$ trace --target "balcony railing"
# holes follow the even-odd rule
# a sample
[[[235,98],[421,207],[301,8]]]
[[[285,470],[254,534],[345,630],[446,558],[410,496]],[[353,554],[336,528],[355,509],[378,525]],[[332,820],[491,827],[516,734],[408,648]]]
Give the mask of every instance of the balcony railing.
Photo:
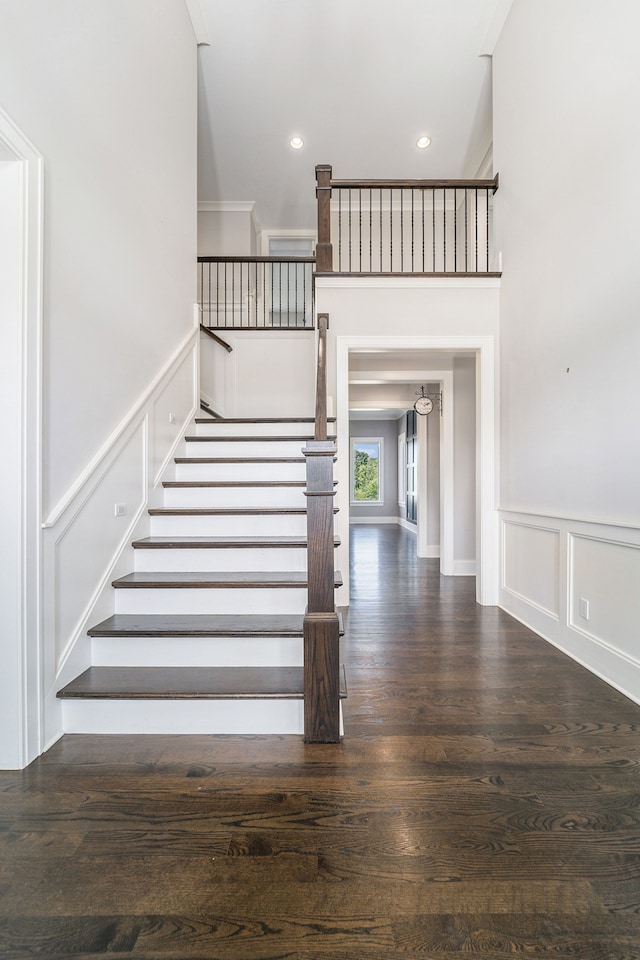
[[[216,329],[284,329],[301,328],[312,329],[314,325],[314,304],[313,271],[316,263],[313,257],[284,259],[273,257],[198,257],[199,271],[199,299],[202,312],[202,322],[205,327]]]
[[[498,176],[491,180],[333,180],[331,166],[316,166],[318,213],[317,273],[442,276],[500,276],[494,266],[492,244],[493,222],[493,196],[498,188]]]

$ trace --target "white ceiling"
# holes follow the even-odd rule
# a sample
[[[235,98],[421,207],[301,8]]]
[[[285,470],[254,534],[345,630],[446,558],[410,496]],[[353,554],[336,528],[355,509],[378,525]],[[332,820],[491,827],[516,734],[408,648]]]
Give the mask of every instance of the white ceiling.
[[[256,213],[265,229],[315,228],[315,164],[332,163],[335,178],[454,178],[475,176],[491,142],[491,94],[490,59],[479,56],[502,0],[229,0],[199,0],[212,44],[200,48],[199,85],[199,200],[256,201]],[[422,152],[415,148],[416,138],[424,133],[432,138],[432,145]],[[287,143],[294,134],[305,140],[304,149],[294,152]]]

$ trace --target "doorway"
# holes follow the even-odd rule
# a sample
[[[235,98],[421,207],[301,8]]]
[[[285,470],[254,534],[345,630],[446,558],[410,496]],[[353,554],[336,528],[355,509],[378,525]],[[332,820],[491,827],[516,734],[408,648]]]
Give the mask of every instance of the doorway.
[[[475,369],[475,546],[476,596],[479,603],[489,605],[497,604],[498,566],[498,529],[495,499],[495,344],[493,336],[471,337],[338,337],[336,341],[336,410],[338,418],[338,447],[342,450],[349,450],[349,414],[350,358],[355,354],[369,351],[392,358],[401,352],[432,357],[445,353],[469,357]],[[421,369],[419,374],[428,382],[443,382],[450,378],[451,388],[443,389],[441,513],[441,573],[449,575],[468,571],[455,569],[453,558],[453,500],[451,495],[453,471],[453,372]],[[344,518],[349,516],[349,485],[348,458],[338,457],[338,498],[340,530],[343,546],[339,552],[338,564],[343,572],[348,569],[348,531]],[[425,522],[418,525],[418,556],[429,556]],[[425,417],[421,417],[417,429],[425,430]],[[425,484],[419,483],[419,495],[427,490]],[[348,598],[348,580],[344,594]],[[426,436],[421,447],[426,450]],[[409,381],[416,382],[412,372]],[[402,376],[398,371],[396,381]]]

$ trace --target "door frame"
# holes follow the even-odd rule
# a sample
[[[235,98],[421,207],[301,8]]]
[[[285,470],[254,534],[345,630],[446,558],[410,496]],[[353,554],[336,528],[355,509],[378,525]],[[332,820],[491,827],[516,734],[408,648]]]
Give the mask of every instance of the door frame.
[[[336,408],[339,450],[349,450],[349,352],[373,350],[388,352],[414,350],[457,352],[474,352],[476,357],[476,600],[483,605],[497,605],[499,557],[498,516],[496,505],[496,442],[497,428],[496,337],[487,336],[384,336],[336,336]],[[346,584],[341,591],[341,602],[348,601],[349,486],[348,457],[337,457],[339,521],[342,543],[338,550],[338,563]],[[442,381],[444,373],[440,371],[433,379]],[[447,431],[452,432],[452,420]]]
[[[10,254],[13,267],[5,279],[9,288],[3,319],[4,332],[12,347],[15,364],[0,389],[5,415],[13,418],[5,438],[5,462],[13,465],[10,490],[12,515],[4,514],[4,548],[11,577],[14,600],[0,611],[4,639],[2,689],[10,692],[9,696],[0,698],[0,728],[4,731],[0,751],[0,768],[21,769],[41,753],[43,745],[42,635],[42,507],[42,341],[43,289],[43,158],[6,113],[0,109],[0,163],[7,163],[12,168],[2,180],[3,199],[14,211],[14,221],[1,240]]]

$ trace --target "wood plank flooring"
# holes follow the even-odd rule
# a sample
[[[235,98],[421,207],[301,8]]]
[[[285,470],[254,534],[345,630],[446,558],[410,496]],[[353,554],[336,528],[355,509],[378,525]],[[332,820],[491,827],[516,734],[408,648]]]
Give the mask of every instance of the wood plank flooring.
[[[297,737],[66,737],[23,773],[0,772],[0,958],[88,958],[121,957],[224,960],[408,960],[537,957],[547,960],[626,960],[640,955],[640,708],[496,609],[475,606],[473,578],[440,578],[436,561],[416,561],[411,534],[391,525],[353,528],[353,592],[343,649],[350,695],[345,704],[345,740],[339,745],[306,745]]]

